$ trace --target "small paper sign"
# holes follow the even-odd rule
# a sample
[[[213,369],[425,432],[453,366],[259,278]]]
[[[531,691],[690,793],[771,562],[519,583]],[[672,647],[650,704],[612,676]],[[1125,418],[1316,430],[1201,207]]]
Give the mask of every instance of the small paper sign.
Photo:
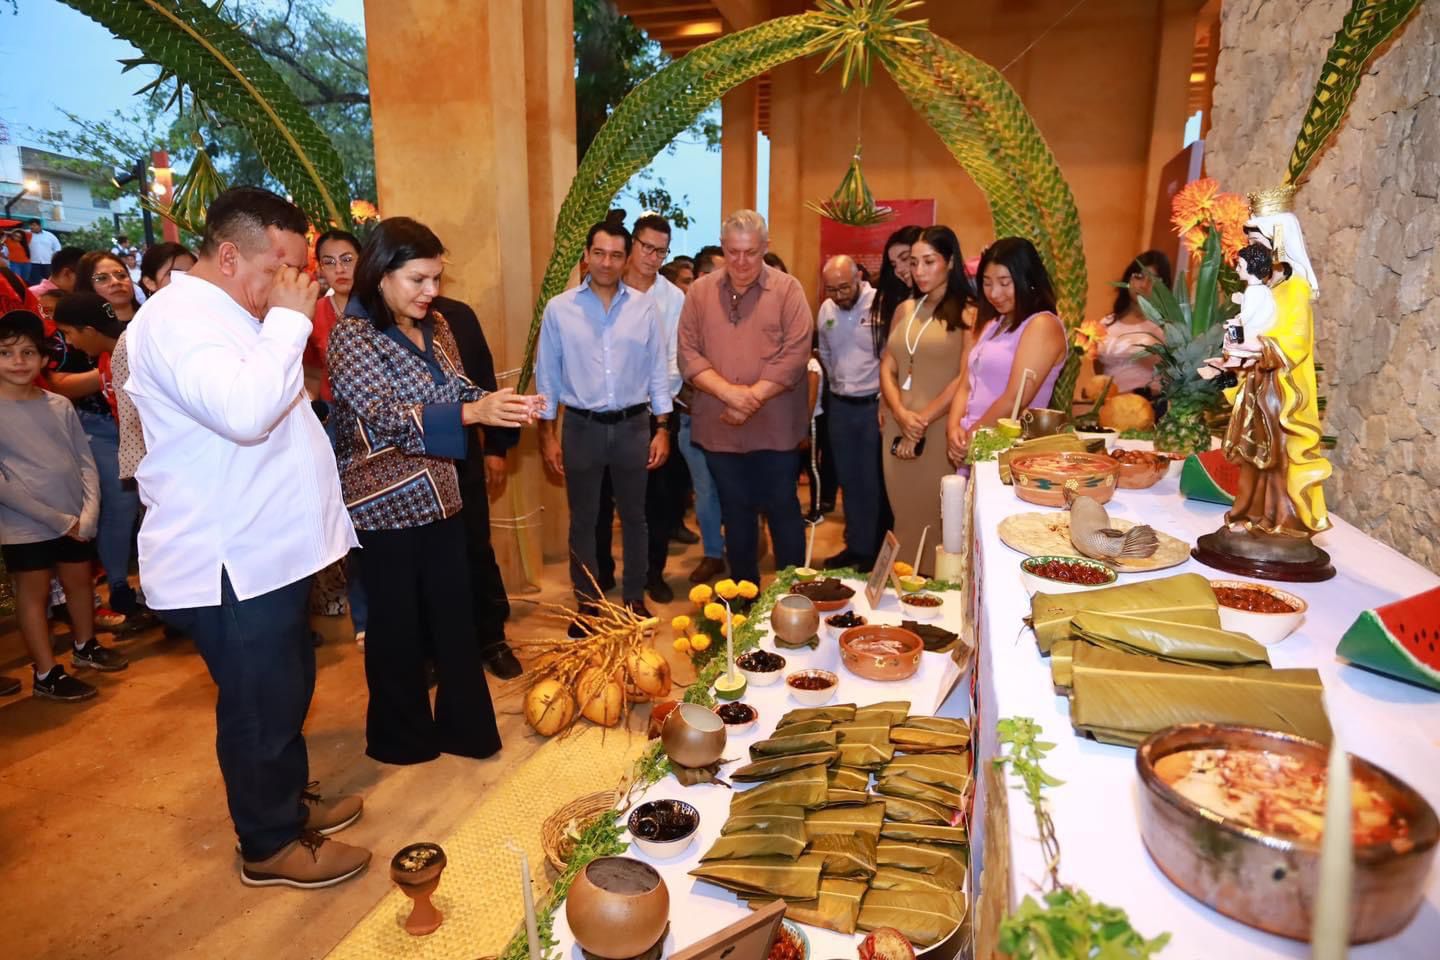
[[[884,593],[887,581],[892,579],[894,563],[899,554],[900,544],[893,531],[886,533],[885,539],[877,555],[876,561],[867,581],[865,589],[867,600],[872,609],[877,608]],[[898,594],[899,586],[897,581],[896,588]]]

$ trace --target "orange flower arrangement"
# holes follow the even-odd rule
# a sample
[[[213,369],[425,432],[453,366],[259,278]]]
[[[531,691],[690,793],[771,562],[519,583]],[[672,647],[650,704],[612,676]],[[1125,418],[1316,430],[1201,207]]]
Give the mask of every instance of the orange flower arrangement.
[[[350,211],[352,219],[357,222],[365,222],[380,219],[379,211],[375,205],[366,200],[358,199],[350,201]]]
[[[1202,178],[1189,184],[1176,195],[1172,204],[1172,223],[1191,252],[1198,254],[1202,248],[1209,229],[1213,226],[1220,232],[1223,259],[1228,263],[1246,243],[1243,228],[1249,217],[1249,207],[1244,198],[1237,194],[1220,192],[1218,181],[1212,178]]]
[[[1082,323],[1074,332],[1073,345],[1084,355],[1093,357],[1100,342],[1105,338],[1107,331],[1100,322],[1089,320]]]

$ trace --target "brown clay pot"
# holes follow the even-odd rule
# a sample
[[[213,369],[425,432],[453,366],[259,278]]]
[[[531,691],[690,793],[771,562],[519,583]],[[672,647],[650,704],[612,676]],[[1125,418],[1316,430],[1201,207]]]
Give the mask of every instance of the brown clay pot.
[[[668,758],[683,767],[700,768],[707,767],[719,760],[725,748],[727,737],[726,727],[723,721],[709,709],[693,704],[682,703],[670,711],[661,728],[661,742]]]
[[[793,646],[806,642],[818,632],[820,620],[820,613],[815,602],[802,595],[796,594],[788,594],[778,599],[771,610],[771,626],[777,638]]]
[[[665,931],[669,914],[669,894],[665,883],[655,869],[640,861],[625,857],[604,857],[593,861],[576,875],[565,901],[567,923],[576,941],[584,950],[599,957],[622,958],[637,956],[653,946]]]
[[[438,929],[443,919],[442,913],[432,905],[431,899],[447,863],[447,858],[442,848],[432,843],[416,843],[402,849],[391,859],[391,878],[412,901],[412,910],[404,925],[407,932],[416,936],[428,935]]]
[[[879,625],[868,625],[849,629],[842,634],[839,641],[842,662],[849,671],[863,678],[878,681],[895,681],[907,679],[918,670],[924,648],[922,639],[912,632],[898,627]],[[863,646],[865,641],[878,639],[893,640],[902,645],[904,649],[898,653],[863,652],[857,645]]]

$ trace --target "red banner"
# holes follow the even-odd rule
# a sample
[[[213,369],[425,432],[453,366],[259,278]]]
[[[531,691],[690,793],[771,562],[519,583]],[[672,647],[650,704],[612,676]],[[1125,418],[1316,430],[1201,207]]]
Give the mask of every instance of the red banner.
[[[875,205],[890,207],[897,215],[883,223],[864,227],[858,227],[843,225],[824,217],[820,218],[820,269],[833,256],[844,254],[850,256],[867,270],[872,280],[878,277],[885,253],[885,240],[896,230],[906,225],[929,226],[936,222],[936,200],[932,199],[877,200]],[[817,283],[817,289],[823,289],[823,279]]]

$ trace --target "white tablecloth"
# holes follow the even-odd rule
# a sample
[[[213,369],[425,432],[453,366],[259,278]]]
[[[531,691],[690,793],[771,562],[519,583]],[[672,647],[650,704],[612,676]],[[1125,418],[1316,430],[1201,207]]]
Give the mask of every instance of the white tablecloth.
[[[696,942],[752,913],[733,893],[687,875],[698,865],[700,856],[716,841],[726,820],[733,791],[715,783],[684,787],[671,775],[650,787],[636,803],[649,799],[673,798],[687,801],[701,813],[697,841],[679,856],[662,860],[649,857],[633,844],[626,855],[653,865],[665,880],[671,899],[671,927],[664,949],[665,955]],[[891,700],[909,700],[913,714],[968,716],[960,668],[949,654],[925,653],[918,672],[906,681],[882,683],[859,678],[841,666],[837,642],[824,636],[818,650],[775,650],[766,621],[761,647],[786,657],[785,673],[808,668],[830,669],[841,677],[833,703],[867,704]],[[785,712],[802,707],[788,693],[783,681],[767,687],[750,686],[743,700],[760,712],[758,722],[749,734],[730,738],[724,757],[733,761],[721,768],[721,777],[749,760],[748,746],[769,736]],[[859,937],[806,926],[813,959],[854,956]],[[876,610],[868,606],[861,581],[846,581],[857,590],[851,607],[870,622],[897,625],[903,618],[893,593],[887,593]],[[944,600],[940,618],[929,622],[959,632],[964,593],[952,591],[939,594]],[[582,960],[582,953],[571,937],[562,906],[555,914],[554,931],[561,957]],[[752,788],[755,784],[734,784],[737,790]]]
[[[1150,937],[1167,930],[1174,935],[1163,956],[1172,960],[1248,960],[1267,957],[1308,957],[1309,946],[1258,931],[1219,914],[1173,886],[1148,857],[1140,835],[1135,751],[1076,737],[1070,725],[1067,700],[1053,693],[1049,664],[1021,622],[1030,605],[1017,568],[1022,556],[1001,543],[996,528],[1007,515],[1044,509],[1021,501],[1000,481],[995,463],[978,466],[975,523],[982,606],[979,628],[980,741],[977,769],[996,754],[995,720],[1000,717],[1031,716],[1043,726],[1046,740],[1058,743],[1043,766],[1065,783],[1046,792],[1061,848],[1060,877],[1103,902],[1125,908],[1137,930]],[[1315,541],[1330,553],[1339,575],[1324,583],[1282,585],[1310,603],[1308,617],[1295,634],[1269,650],[1275,668],[1310,667],[1321,671],[1330,721],[1346,749],[1396,774],[1440,808],[1440,695],[1341,663],[1333,654],[1340,637],[1360,611],[1436,587],[1440,578],[1334,516],[1335,527]],[[1159,484],[1145,491],[1120,490],[1107,507],[1112,516],[1143,522],[1190,542],[1219,526],[1225,508],[1179,497],[1177,464]],[[1388,940],[1352,949],[1355,959],[1440,957],[1440,869],[1430,874],[1426,902],[1404,932]],[[1023,796],[1012,788],[1009,799],[1010,843],[1013,900],[1036,893],[1046,874],[1030,809]],[[972,856],[980,863],[984,845],[998,841],[983,834],[983,778],[978,778]],[[1158,577],[1191,571],[1217,578],[1230,576],[1193,561],[1145,576]]]

